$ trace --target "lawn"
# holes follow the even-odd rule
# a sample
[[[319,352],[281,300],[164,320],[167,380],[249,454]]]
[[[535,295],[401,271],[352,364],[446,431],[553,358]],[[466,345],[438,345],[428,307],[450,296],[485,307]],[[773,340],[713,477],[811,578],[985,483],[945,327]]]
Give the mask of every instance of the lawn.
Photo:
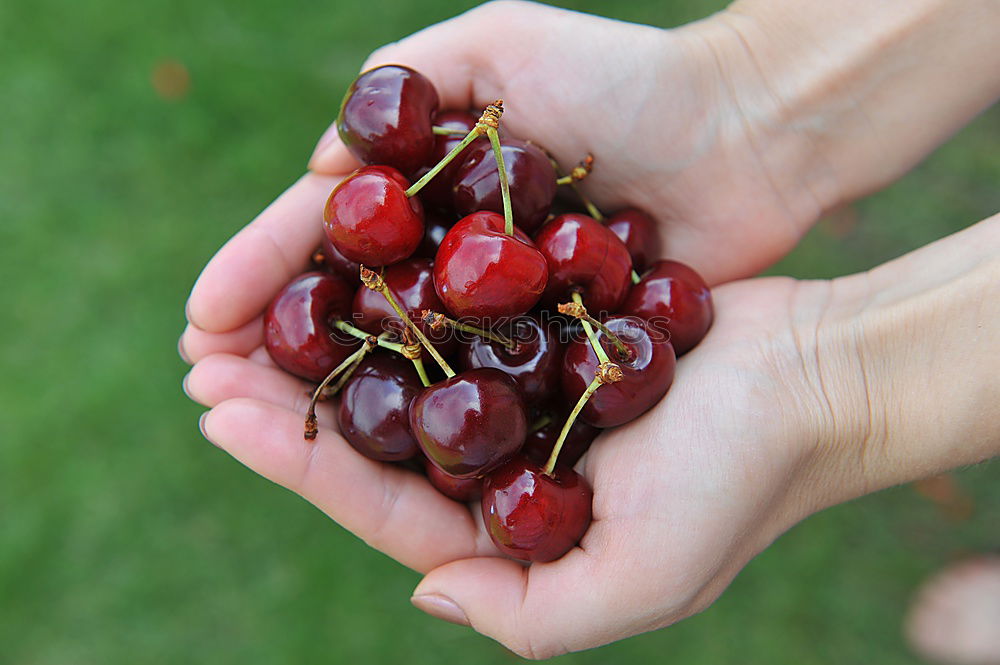
[[[201,438],[196,423],[200,410],[179,389],[186,368],[174,352],[187,294],[202,265],[222,243],[300,174],[315,140],[333,117],[342,92],[369,50],[472,5],[445,1],[345,3],[161,0],[125,4],[108,0],[6,0],[0,7],[0,266],[4,323],[0,331],[0,662],[5,665],[157,663],[508,663],[518,659],[488,639],[422,615],[407,600],[419,577],[361,543],[292,494],[252,474]],[[906,486],[826,511],[795,528],[749,566],[712,609],[673,628],[557,660],[562,663],[910,663],[899,621],[919,580],[958,554],[999,546],[1000,494],[995,463],[954,474],[951,500],[934,500]],[[996,108],[973,123],[900,183],[823,221],[775,273],[825,278],[867,268],[1000,211],[1000,113]],[[721,8],[722,2],[688,0],[667,5],[651,1],[615,3],[615,17],[668,27]],[[607,3],[594,0],[563,5],[607,14]]]

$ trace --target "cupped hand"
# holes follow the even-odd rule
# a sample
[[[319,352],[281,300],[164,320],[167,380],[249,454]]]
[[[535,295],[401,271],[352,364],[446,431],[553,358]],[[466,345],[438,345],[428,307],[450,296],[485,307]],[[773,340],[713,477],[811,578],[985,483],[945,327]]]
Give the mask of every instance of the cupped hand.
[[[526,566],[501,557],[483,531],[478,506],[469,507],[444,498],[420,475],[362,457],[336,433],[334,406],[321,404],[319,439],[307,444],[301,435],[310,386],[269,365],[262,350],[250,352],[250,359],[229,353],[214,353],[197,362],[185,384],[193,399],[212,408],[203,421],[205,436],[255,471],[298,493],[374,547],[426,575],[413,594],[415,605],[435,615],[469,625],[526,657],[542,658],[606,643],[673,623],[708,606],[751,558],[821,502],[809,471],[816,455],[801,414],[808,411],[803,363],[795,338],[810,326],[792,322],[798,301],[815,299],[823,286],[776,278],[737,283],[716,289],[718,320],[703,343],[680,360],[673,388],[656,408],[629,425],[604,433],[577,466],[594,487],[593,522],[579,546],[556,562]]]

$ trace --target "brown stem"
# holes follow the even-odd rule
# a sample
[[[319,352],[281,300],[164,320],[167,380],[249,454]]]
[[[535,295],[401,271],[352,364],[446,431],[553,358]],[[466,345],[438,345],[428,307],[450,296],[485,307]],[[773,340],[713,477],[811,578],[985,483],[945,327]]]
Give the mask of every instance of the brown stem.
[[[574,293],[574,302],[570,303],[562,303],[557,305],[558,312],[581,320],[584,325],[589,324],[595,327],[599,330],[611,341],[622,360],[630,359],[632,354],[628,347],[622,342],[620,338],[613,333],[602,323],[589,315],[578,293]]]
[[[515,342],[498,333],[492,331],[456,321],[447,317],[443,314],[424,309],[421,314],[422,321],[428,326],[435,330],[438,330],[446,326],[456,330],[479,336],[491,341],[501,344],[509,350],[513,350],[516,346]]]
[[[339,375],[357,364],[376,344],[372,335],[371,339],[367,339],[361,348],[346,358],[342,363],[332,370],[322,382],[316,388],[311,399],[305,420],[304,433],[305,440],[312,441],[316,438],[318,431],[317,419],[315,413],[316,405],[328,384]]]

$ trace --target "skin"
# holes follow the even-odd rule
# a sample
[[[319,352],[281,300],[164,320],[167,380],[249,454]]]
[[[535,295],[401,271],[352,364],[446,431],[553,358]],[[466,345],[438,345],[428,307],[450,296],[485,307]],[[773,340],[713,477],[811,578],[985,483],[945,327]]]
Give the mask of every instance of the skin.
[[[576,467],[594,487],[594,521],[579,547],[556,562],[525,567],[498,556],[474,512],[442,496],[421,477],[359,456],[336,433],[331,404],[319,408],[320,434],[314,445],[301,440],[304,383],[274,368],[261,349],[261,314],[274,293],[305,268],[321,234],[322,203],[339,177],[356,165],[336,140],[321,144],[306,175],[218,252],[193,288],[180,351],[195,366],[184,382],[188,395],[211,409],[200,422],[206,437],[257,472],[298,493],[376,548],[425,575],[412,601],[425,612],[474,627],[525,657],[546,658],[666,626],[708,607],[746,563],[787,529],[817,510],[887,487],[1000,454],[1000,215],[871,271],[826,282],[772,278],[738,281],[781,257],[824,211],[894,180],[1000,94],[1000,53],[990,44],[1000,25],[996,2],[934,0],[830,3],[781,1],[740,3],[708,20],[667,32],[521,3],[492,3],[375,52],[364,68],[393,60],[419,69],[437,85],[444,108],[478,107],[502,95],[509,110],[503,121],[512,134],[543,138],[564,165],[591,151],[600,159],[586,187],[599,206],[611,209],[629,203],[656,214],[667,254],[698,269],[715,287],[716,320],[706,340],[680,360],[669,396],[639,420],[603,434]],[[587,85],[572,82],[573,72],[587,73]]]

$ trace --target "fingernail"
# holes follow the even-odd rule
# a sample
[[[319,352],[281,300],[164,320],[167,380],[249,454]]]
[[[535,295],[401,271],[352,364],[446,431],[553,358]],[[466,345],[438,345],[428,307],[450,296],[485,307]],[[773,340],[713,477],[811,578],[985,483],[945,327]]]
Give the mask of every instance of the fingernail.
[[[191,365],[192,363],[190,357],[188,356],[184,347],[184,337],[182,333],[182,336],[179,338],[177,347],[178,353],[181,358],[186,364]]]
[[[320,138],[308,162],[309,167],[312,168],[313,164],[335,143],[340,141],[336,123],[332,123]]]
[[[469,626],[470,623],[464,611],[452,600],[444,595],[436,594],[426,594],[411,597],[411,602],[415,607],[432,616],[458,625]]]
[[[190,375],[190,371],[183,377],[182,384],[182,388],[185,394],[189,399],[193,399],[189,390],[188,385]]]
[[[208,416],[210,412],[205,412],[200,416],[199,421],[199,428],[204,438],[217,447],[221,447],[215,442],[211,439],[207,433],[205,424]]]

